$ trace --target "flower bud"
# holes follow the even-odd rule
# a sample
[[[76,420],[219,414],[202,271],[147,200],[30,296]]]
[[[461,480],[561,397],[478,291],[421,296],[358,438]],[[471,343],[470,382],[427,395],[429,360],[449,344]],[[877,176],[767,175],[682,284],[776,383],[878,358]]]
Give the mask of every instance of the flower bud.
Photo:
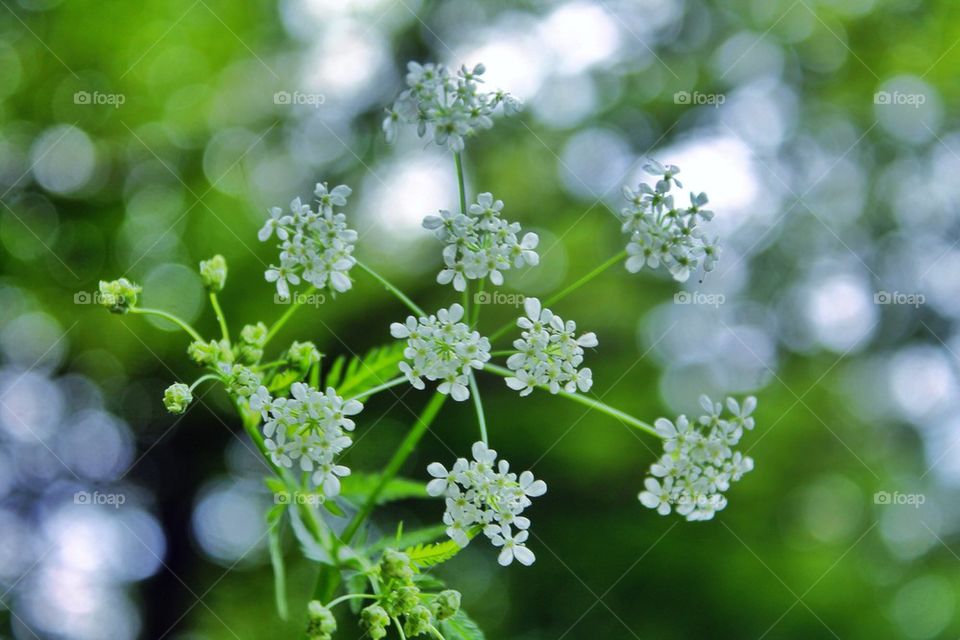
[[[208,260],[200,261],[199,270],[204,286],[212,292],[217,292],[222,290],[225,284],[227,273],[227,263],[222,255],[217,254]]]
[[[376,603],[365,608],[361,612],[361,628],[374,640],[379,640],[387,636],[386,629],[389,625],[390,619],[385,609]]]
[[[336,619],[328,608],[324,607],[321,602],[316,599],[308,603],[308,622],[307,635],[310,640],[330,640],[337,627]]]
[[[143,289],[125,278],[121,278],[111,281],[99,281],[99,300],[100,304],[106,307],[113,313],[123,314],[136,305],[139,292]]]
[[[180,383],[175,383],[166,389],[164,395],[164,405],[169,412],[176,414],[182,414],[186,409],[192,400],[192,394],[190,389],[186,384]]]
[[[190,344],[188,348],[188,356],[199,365],[204,366],[211,366],[226,362],[229,363],[233,361],[233,356],[225,342],[211,341],[207,342],[199,341],[195,341]]]
[[[448,619],[456,614],[460,607],[461,601],[461,594],[455,590],[445,590],[437,594],[432,603],[433,611],[438,620]]]
[[[430,629],[432,617],[430,610],[421,605],[417,605],[407,613],[404,625],[404,632],[409,637],[413,637],[422,634],[428,633]]]
[[[286,359],[293,366],[303,371],[307,370],[314,364],[320,361],[321,355],[314,344],[311,342],[298,342],[294,341],[288,349]]]
[[[242,365],[234,365],[231,369],[227,383],[230,391],[241,397],[247,397],[253,395],[259,387],[261,382],[260,377],[252,370]]]
[[[395,579],[405,583],[409,582],[413,576],[413,571],[410,565],[409,557],[405,554],[399,551],[392,549],[387,549],[383,554],[380,563],[381,574],[384,579]]]

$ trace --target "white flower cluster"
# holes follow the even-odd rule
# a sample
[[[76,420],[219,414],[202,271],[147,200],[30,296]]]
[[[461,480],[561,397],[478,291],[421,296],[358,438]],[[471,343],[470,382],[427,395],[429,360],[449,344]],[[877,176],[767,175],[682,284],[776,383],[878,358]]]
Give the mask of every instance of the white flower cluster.
[[[433,496],[445,496],[446,509],[443,518],[449,536],[461,547],[468,545],[471,536],[481,529],[494,546],[502,548],[498,560],[502,566],[509,565],[514,559],[529,567],[535,560],[535,554],[524,545],[529,535],[530,520],[520,514],[532,503],[530,499],[545,494],[548,486],[541,480],[536,480],[529,470],[518,475],[509,471],[509,463],[502,459],[496,464],[497,453],[482,442],[477,442],[472,446],[473,461],[458,458],[450,471],[437,461],[427,466],[428,473],[434,478],[427,484],[427,492]]]
[[[383,127],[388,143],[396,139],[399,125],[403,123],[417,123],[419,137],[424,137],[429,133],[437,145],[447,145],[453,152],[463,151],[465,137],[493,126],[492,115],[496,108],[502,104],[504,113],[510,115],[519,111],[522,107],[520,100],[502,91],[484,92],[478,87],[482,82],[481,76],[485,70],[483,64],[478,64],[471,70],[464,66],[454,73],[444,65],[409,62],[406,80],[408,88],[400,94],[383,122]]]
[[[703,208],[708,202],[707,195],[690,193],[690,206],[686,208],[675,207],[673,196],[669,194],[673,185],[682,189],[682,184],[675,178],[680,169],[673,165],[664,166],[654,160],[643,166],[646,172],[660,177],[654,188],[642,182],[636,191],[624,186],[622,192],[629,204],[621,210],[622,230],[631,236],[626,248],[629,257],[626,262],[626,269],[633,274],[648,266],[653,270],[663,264],[679,282],[685,282],[701,264],[705,272],[712,271],[721,253],[716,238],[712,241],[705,240],[699,222],[712,220],[713,212]]]
[[[423,389],[425,385],[421,377],[425,377],[430,381],[441,380],[438,391],[450,395],[457,401],[464,401],[470,397],[468,386],[471,369],[481,369],[490,357],[490,342],[476,331],[471,331],[467,324],[460,322],[465,312],[461,304],[454,304],[448,309],[440,309],[437,314],[419,318],[410,315],[404,324],[391,323],[391,334],[394,338],[407,340],[407,347],[403,353],[408,360],[400,363],[398,367],[416,389]]]
[[[345,401],[330,387],[323,393],[300,382],[291,385],[289,398],[274,398],[265,386],[260,386],[248,399],[250,410],[261,411],[266,448],[277,466],[290,467],[298,460],[300,469],[312,473],[312,482],[329,498],[340,492],[340,478],[350,474],[350,468],[336,463],[336,458],[353,442],[345,432],[353,431],[356,423],[348,417],[357,414],[364,408],[358,400]]]
[[[726,406],[732,415],[722,419],[723,406],[704,395],[699,400],[705,412],[695,423],[690,423],[683,414],[674,422],[662,418],[656,421],[655,428],[664,440],[664,455],[649,469],[652,476],[645,478],[645,490],[638,495],[641,503],[664,516],[673,510],[690,521],[709,520],[728,503],[723,494],[731,484],[753,469],[754,464],[751,458],[731,449],[738,444],[744,429],[753,430],[755,420],[750,416],[757,404],[756,398],[748,396],[741,407],[735,399],[727,397]]]
[[[562,389],[568,392],[587,391],[592,387],[592,372],[590,368],[580,368],[585,347],[596,347],[599,343],[593,331],[576,337],[576,323],[572,321],[565,322],[550,310],[542,307],[538,298],[526,298],[523,305],[527,316],[517,319],[517,325],[524,330],[513,346],[519,351],[508,358],[507,365],[516,375],[506,378],[506,383],[511,389],[518,390],[521,396],[529,395],[537,385],[545,387],[555,395]]]
[[[310,204],[303,204],[298,196],[290,205],[290,214],[284,214],[278,206],[270,210],[271,215],[257,235],[261,241],[266,241],[275,233],[280,242],[280,266],[271,266],[265,273],[265,280],[276,283],[278,295],[286,300],[290,298],[289,284],[299,285],[301,278],[319,288],[329,287],[338,292],[345,292],[353,286],[348,274],[356,261],[352,254],[358,235],[356,231],[347,227],[345,215],[341,213],[334,213],[334,207],[344,207],[352,190],[347,185],[339,185],[328,191],[326,183],[318,183],[315,189],[318,205],[317,211],[312,211]]]
[[[432,215],[423,218],[423,227],[434,232],[437,237],[447,245],[443,248],[444,269],[437,275],[437,282],[441,284],[453,283],[455,290],[464,292],[468,280],[488,278],[495,286],[503,285],[503,276],[501,271],[526,265],[538,265],[539,256],[535,250],[539,242],[537,233],[527,232],[520,241],[517,237],[521,230],[519,223],[511,223],[500,217],[504,202],[494,199],[491,193],[480,193],[476,203],[469,206],[467,214],[454,214],[446,210],[441,210],[438,216]]]

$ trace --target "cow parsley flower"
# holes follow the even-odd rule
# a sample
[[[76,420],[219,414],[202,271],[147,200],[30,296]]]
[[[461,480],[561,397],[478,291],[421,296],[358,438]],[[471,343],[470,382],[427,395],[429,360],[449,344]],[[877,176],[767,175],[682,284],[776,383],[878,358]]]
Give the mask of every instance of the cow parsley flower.
[[[475,532],[481,529],[495,547],[502,547],[498,560],[502,566],[509,565],[514,559],[527,566],[535,561],[534,553],[525,546],[531,521],[521,513],[532,504],[531,498],[545,494],[548,486],[541,480],[536,480],[530,471],[525,471],[518,476],[509,470],[509,463],[505,460],[496,461],[497,453],[482,442],[476,442],[472,448],[473,460],[458,458],[449,472],[441,463],[433,462],[426,469],[433,478],[427,485],[429,495],[445,498],[446,509],[443,520],[447,527],[447,534],[461,547],[466,546]]]
[[[420,389],[426,388],[422,377],[432,381],[441,381],[437,391],[450,395],[457,401],[464,401],[470,397],[468,386],[472,369],[481,369],[490,357],[490,344],[488,339],[473,331],[462,321],[464,310],[460,304],[454,304],[448,309],[440,309],[437,314],[419,318],[410,315],[404,324],[392,323],[390,330],[394,338],[407,340],[407,347],[404,351],[405,360],[398,365],[400,369],[415,388]]]
[[[383,129],[388,142],[392,142],[397,138],[399,125],[416,123],[419,137],[424,137],[429,134],[437,145],[445,145],[455,152],[463,151],[465,138],[493,126],[492,116],[497,107],[501,105],[506,116],[518,112],[522,107],[520,100],[503,91],[484,92],[480,90],[481,76],[485,70],[481,63],[471,69],[464,66],[454,72],[444,65],[409,62],[406,80],[408,88],[399,95],[383,122]]]
[[[690,207],[677,207],[670,192],[673,187],[683,188],[675,176],[681,171],[674,165],[662,165],[654,160],[644,166],[645,171],[660,178],[653,187],[642,182],[636,190],[624,186],[622,191],[628,205],[621,210],[622,230],[631,237],[626,247],[628,255],[625,268],[633,274],[646,267],[655,269],[662,265],[666,267],[677,281],[685,282],[700,266],[706,272],[712,271],[721,252],[716,239],[709,241],[705,239],[700,222],[712,220],[713,212],[704,208],[708,201],[706,193],[690,194]]]
[[[301,279],[319,288],[328,287],[337,292],[345,292],[353,286],[348,274],[356,261],[352,254],[358,235],[356,231],[348,227],[344,213],[334,213],[334,208],[345,206],[352,189],[345,185],[339,185],[328,191],[327,183],[317,183],[315,191],[318,207],[316,211],[296,197],[290,204],[290,214],[284,214],[279,207],[272,208],[270,217],[258,234],[260,241],[267,241],[275,234],[280,242],[279,266],[271,266],[265,273],[266,281],[276,283],[278,296],[285,299],[290,298],[290,286],[299,284]]]
[[[437,282],[441,284],[452,283],[456,291],[465,291],[467,281],[488,278],[495,285],[503,285],[502,271],[526,265],[537,265],[540,257],[535,250],[539,242],[537,234],[529,232],[517,240],[522,227],[517,223],[511,223],[500,217],[504,202],[495,199],[491,193],[480,193],[476,203],[469,206],[466,214],[454,214],[443,209],[438,214],[425,217],[422,224],[446,244],[443,250],[444,267],[437,276]]]
[[[349,417],[360,413],[364,406],[357,400],[344,401],[331,386],[325,393],[298,382],[290,386],[290,397],[273,398],[268,389],[261,385],[247,400],[251,410],[260,411],[265,421],[262,428],[266,447],[273,462],[279,466],[292,467],[296,461],[301,470],[312,473],[311,480],[329,498],[340,492],[340,478],[350,474],[350,468],[337,463],[337,458],[353,442],[346,433],[354,430],[356,423]]]
[[[580,368],[583,358],[584,348],[598,346],[598,341],[594,333],[590,332],[577,336],[575,321],[565,322],[550,310],[543,308],[538,298],[526,298],[524,302],[525,316],[518,319],[517,325],[524,330],[514,344],[518,352],[508,358],[507,365],[516,375],[506,378],[506,383],[511,389],[518,390],[521,396],[529,395],[536,386],[546,387],[551,393],[556,394],[562,389],[568,392],[589,391],[592,385],[592,373],[590,368]]]
[[[752,459],[733,449],[739,442],[744,430],[753,430],[755,420],[750,416],[757,404],[756,397],[748,397],[741,406],[733,397],[725,401],[730,416],[722,418],[723,407],[705,395],[699,399],[705,414],[692,422],[682,415],[672,422],[662,417],[655,422],[656,429],[664,440],[664,455],[650,467],[650,474],[644,481],[645,490],[639,494],[639,502],[665,516],[673,510],[690,521],[709,520],[728,503],[724,494],[733,482],[738,481],[755,466]]]

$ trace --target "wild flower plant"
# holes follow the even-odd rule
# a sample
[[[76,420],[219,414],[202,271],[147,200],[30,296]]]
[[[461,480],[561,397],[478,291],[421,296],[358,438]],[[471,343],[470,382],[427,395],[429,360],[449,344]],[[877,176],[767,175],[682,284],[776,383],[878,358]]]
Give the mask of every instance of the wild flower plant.
[[[287,212],[273,207],[258,237],[263,243],[276,238],[277,257],[264,274],[281,300],[290,300],[293,287],[309,285],[270,326],[259,321],[231,334],[217,297],[226,286],[228,268],[222,255],[201,262],[198,268],[219,327],[219,336],[205,337],[176,315],[139,305],[142,289],[125,278],[100,283],[100,302],[115,314],[155,315],[177,324],[190,338],[186,354],[205,372],[190,384],[174,382],[162,398],[169,412],[183,414],[193,402],[198,385],[219,381],[229,394],[245,430],[274,474],[265,481],[278,499],[267,514],[279,614],[287,617],[280,534],[288,522],[309,558],[320,565],[316,586],[305,615],[306,635],[312,640],[331,639],[339,626],[334,607],[351,602],[361,628],[373,639],[386,637],[392,628],[399,637],[482,638],[482,633],[460,608],[460,594],[426,573],[483,534],[497,550],[499,565],[535,563],[529,512],[548,487],[528,470],[517,473],[491,446],[477,374],[499,376],[522,397],[539,390],[579,403],[662,441],[663,454],[650,468],[638,501],[665,516],[674,511],[688,520],[708,520],[726,506],[729,487],[753,468],[753,460],[733,448],[754,425],[755,398],[726,400],[726,408],[702,396],[703,415],[696,420],[659,418],[653,426],[592,395],[593,373],[583,365],[587,352],[600,344],[594,332],[578,333],[575,321],[562,319],[551,308],[620,261],[631,272],[664,265],[678,281],[687,279],[696,269],[711,270],[720,253],[715,241],[706,242],[702,226],[712,218],[705,193],[692,194],[690,207],[676,208],[670,190],[681,187],[676,166],[649,162],[645,170],[658,177],[655,184],[623,189],[628,204],[621,212],[622,230],[630,236],[625,249],[548,299],[526,298],[521,317],[489,333],[480,330],[481,304],[470,295],[503,283],[503,271],[538,265],[538,236],[502,218],[503,203],[487,191],[468,207],[461,156],[467,140],[492,125],[496,106],[511,114],[521,103],[505,92],[481,92],[482,65],[453,72],[441,65],[411,63],[405,89],[383,123],[389,141],[398,136],[401,124],[416,123],[418,132],[451,149],[459,187],[459,211],[426,216],[422,224],[444,244],[438,283],[451,284],[463,299],[431,315],[354,254],[358,239],[343,211],[351,188],[317,183],[314,206],[294,198]],[[383,327],[395,340],[349,360],[342,356],[329,363],[313,342],[297,341],[266,358],[281,330],[311,293],[342,294],[352,289],[354,265],[395,295],[413,314]],[[352,434],[373,421],[363,415],[364,400],[405,383],[425,390],[425,380],[439,384],[389,462],[379,471],[352,473],[342,456],[353,443]],[[421,475],[427,483],[400,478],[397,474],[441,411],[447,396],[474,403],[479,436],[468,458],[457,458],[450,467],[433,461]],[[376,507],[392,499],[439,498],[444,504],[438,525],[410,531],[399,525],[396,536],[377,537],[367,525]],[[490,351],[515,325],[519,330],[509,350]]]

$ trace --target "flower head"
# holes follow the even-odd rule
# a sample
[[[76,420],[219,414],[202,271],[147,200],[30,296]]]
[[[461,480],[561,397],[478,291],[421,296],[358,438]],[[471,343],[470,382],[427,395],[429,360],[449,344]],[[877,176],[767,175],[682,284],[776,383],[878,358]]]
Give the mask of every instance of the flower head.
[[[280,466],[292,467],[296,461],[301,471],[312,472],[312,481],[328,498],[340,493],[340,478],[350,474],[350,468],[337,463],[337,458],[353,442],[346,432],[352,432],[356,424],[350,417],[361,412],[363,405],[357,400],[344,401],[331,387],[324,393],[298,381],[290,386],[290,397],[276,398],[262,385],[247,398],[251,410],[260,410],[264,418],[263,431],[266,446],[274,463]]]
[[[227,263],[222,255],[217,254],[208,260],[201,261],[199,265],[199,270],[203,284],[211,291],[216,292],[221,291],[224,287],[227,276]]]
[[[419,137],[430,135],[436,144],[445,145],[455,152],[463,151],[465,138],[474,135],[479,131],[493,127],[492,116],[497,107],[501,105],[506,116],[518,112],[522,105],[520,100],[503,91],[481,92],[482,76],[485,70],[483,65],[479,64],[470,69],[464,66],[454,72],[444,65],[409,62],[406,79],[407,89],[400,94],[383,121],[383,129],[388,142],[393,142],[397,138],[399,125],[416,123]]]
[[[419,318],[410,315],[404,323],[392,323],[391,334],[394,338],[407,340],[407,347],[404,351],[405,360],[398,367],[416,389],[422,389],[426,386],[421,378],[439,382],[438,391],[450,395],[457,401],[467,400],[470,395],[468,387],[472,369],[480,369],[489,358],[490,342],[476,331],[471,331],[467,324],[461,321],[465,312],[461,304],[454,304],[448,309],[440,309],[437,314]]]
[[[126,313],[132,307],[136,306],[138,295],[143,289],[125,278],[121,278],[111,281],[99,281],[99,300],[100,304],[106,307],[113,313],[121,314]]]
[[[672,421],[662,418],[655,422],[656,430],[664,441],[664,455],[650,467],[650,475],[645,480],[644,489],[639,495],[640,503],[666,516],[673,510],[690,521],[710,519],[728,503],[724,495],[731,483],[741,479],[743,475],[753,469],[753,460],[732,448],[738,444],[744,429],[752,430],[755,422],[750,415],[756,406],[756,399],[750,396],[741,405],[731,397],[727,399],[727,407],[732,416],[722,418],[722,405],[703,395],[699,401],[706,414],[691,422],[683,415]]]
[[[186,409],[193,400],[191,389],[186,384],[180,383],[174,383],[165,390],[164,395],[164,404],[169,413],[180,414],[184,413]]]
[[[550,310],[543,308],[538,298],[525,298],[524,305],[526,315],[518,319],[517,324],[522,329],[521,338],[513,343],[518,352],[510,356],[506,364],[516,374],[506,379],[507,386],[519,391],[521,396],[529,395],[537,385],[545,387],[555,395],[562,389],[568,392],[587,391],[592,387],[592,371],[588,368],[579,368],[583,361],[584,348],[596,347],[598,343],[596,336],[591,332],[576,336],[576,322],[570,321],[565,322]]]
[[[706,273],[713,270],[721,252],[716,240],[706,241],[700,223],[712,219],[714,213],[704,208],[708,201],[706,193],[690,193],[690,205],[686,207],[675,206],[674,198],[670,193],[673,187],[683,188],[675,176],[681,171],[674,165],[663,165],[651,159],[644,167],[646,172],[659,178],[653,187],[642,182],[636,190],[623,186],[623,194],[628,204],[620,211],[623,232],[631,237],[626,248],[628,255],[626,267],[629,272],[635,273],[646,267],[654,269],[664,265],[677,281],[685,281],[701,266]]]
[[[503,285],[503,272],[512,268],[538,264],[539,256],[535,250],[539,242],[537,234],[530,232],[517,239],[522,227],[517,223],[511,223],[501,217],[503,202],[495,199],[491,193],[481,193],[465,214],[454,214],[442,209],[438,215],[427,216],[423,221],[423,227],[433,231],[438,238],[446,244],[443,250],[444,267],[437,276],[437,282],[441,284],[452,283],[456,291],[464,291],[468,280],[481,280],[488,277],[493,285]]]
[[[473,535],[481,529],[493,545],[502,548],[499,558],[500,564],[506,566],[515,559],[528,566],[535,561],[534,554],[524,544],[527,538],[530,520],[520,514],[532,503],[531,498],[543,495],[547,488],[543,480],[536,480],[529,470],[518,475],[510,472],[507,460],[497,461],[497,453],[482,442],[476,442],[472,448],[473,460],[459,458],[449,471],[441,463],[435,462],[426,467],[433,479],[426,485],[429,495],[445,497],[446,509],[443,519],[449,536],[461,546],[466,546]]]
[[[334,213],[334,208],[345,206],[351,191],[346,185],[340,185],[329,191],[326,183],[318,183],[315,190],[318,206],[316,211],[296,198],[290,203],[290,214],[284,215],[279,207],[271,208],[271,216],[257,235],[261,241],[266,241],[275,233],[280,242],[279,266],[271,266],[265,273],[266,280],[276,284],[278,296],[285,299],[290,298],[290,286],[299,284],[301,279],[319,288],[327,287],[338,292],[345,292],[353,286],[348,274],[356,261],[352,254],[358,235],[356,231],[347,227],[346,218],[343,213]]]

